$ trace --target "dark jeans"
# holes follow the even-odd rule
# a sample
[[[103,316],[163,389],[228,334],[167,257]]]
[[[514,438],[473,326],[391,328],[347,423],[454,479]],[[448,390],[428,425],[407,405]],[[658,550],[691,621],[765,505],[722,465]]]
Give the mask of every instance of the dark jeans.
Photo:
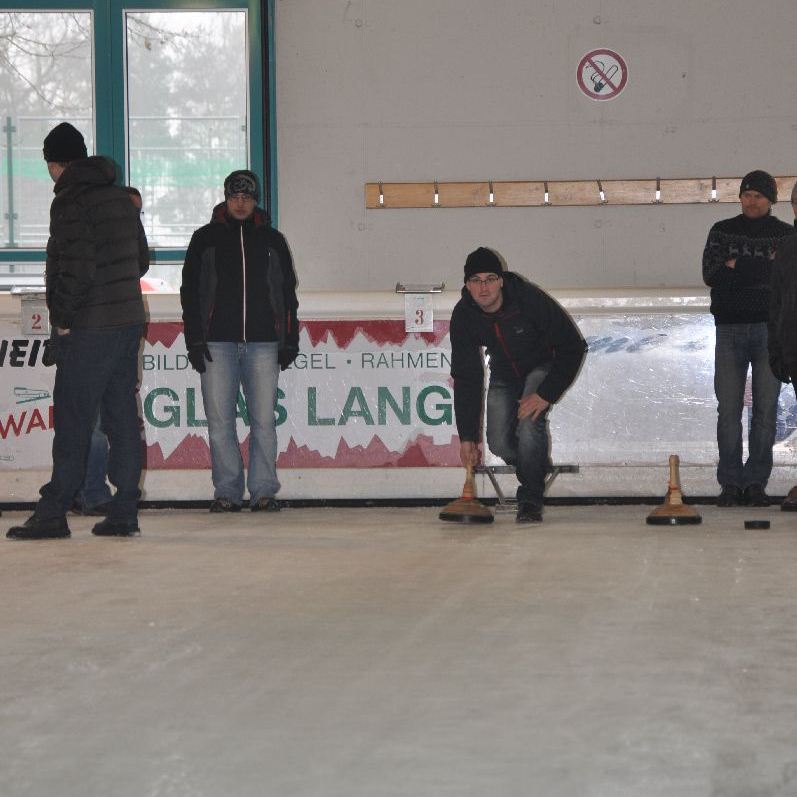
[[[84,482],[88,450],[98,411],[102,414],[103,426],[109,440],[108,476],[116,491],[109,505],[108,517],[125,521],[136,521],[142,463],[142,441],[137,401],[139,349],[144,326],[137,324],[119,327],[98,329],[75,329],[60,338],[53,396],[54,415],[53,468],[50,482],[41,488],[36,514],[43,518],[63,518]]]
[[[718,405],[717,433],[719,456],[717,478],[720,486],[731,485],[743,488],[755,483],[766,487],[773,465],[772,448],[775,440],[778,397],[780,393],[780,382],[773,374],[769,365],[767,323],[749,324],[724,324],[716,326],[715,369],[714,384]],[[748,458],[743,464],[742,414],[744,410],[744,396],[748,370],[752,365],[752,413],[749,427]]]
[[[517,417],[518,403],[520,397],[534,393],[547,374],[550,367],[546,366],[533,370],[523,380],[503,381],[491,376],[486,405],[487,443],[490,451],[515,468],[518,481],[517,500],[542,506],[545,487],[545,478],[550,466],[550,437],[546,412],[533,421],[528,417],[520,421]]]
[[[108,503],[111,499],[112,495],[106,481],[108,462],[108,439],[101,426],[101,420],[99,414],[92,432],[86,467],[85,480],[78,496],[82,507],[89,509]]]

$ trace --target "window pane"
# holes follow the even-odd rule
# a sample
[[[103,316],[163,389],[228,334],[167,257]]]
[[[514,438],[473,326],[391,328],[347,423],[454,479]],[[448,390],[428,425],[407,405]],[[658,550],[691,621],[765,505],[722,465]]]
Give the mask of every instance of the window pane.
[[[183,12],[130,12],[126,14],[128,102],[129,106],[129,170],[131,183],[142,192],[145,213],[143,219],[150,246],[173,248],[186,247],[193,230],[209,221],[213,206],[222,199],[223,179],[231,170],[248,167],[248,110],[246,12],[242,10]]]
[[[93,152],[92,17],[90,12],[57,12],[1,11],[0,16],[0,109],[2,128],[0,139],[0,244],[5,248],[27,248],[44,246],[48,237],[49,207],[52,197],[52,183],[42,156],[42,142],[48,131],[61,121],[69,121],[83,133],[89,153]]]

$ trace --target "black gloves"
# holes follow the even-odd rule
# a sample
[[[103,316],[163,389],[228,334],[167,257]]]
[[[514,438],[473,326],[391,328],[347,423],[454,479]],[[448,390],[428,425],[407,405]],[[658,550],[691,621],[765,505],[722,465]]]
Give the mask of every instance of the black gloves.
[[[780,381],[784,383],[788,383],[791,381],[789,373],[781,359],[779,357],[771,355],[769,359],[770,368],[774,376]]]
[[[281,371],[286,370],[294,361],[298,355],[299,351],[297,346],[287,345],[278,351],[278,360]]]
[[[187,354],[188,358],[193,369],[199,373],[204,373],[206,369],[205,360],[212,362],[212,358],[206,343],[197,343],[188,347]],[[294,346],[287,346],[279,350],[278,355],[278,360],[281,371],[287,369],[294,361],[298,354],[298,347]]]
[[[187,355],[191,365],[194,370],[199,373],[204,373],[206,369],[205,360],[212,362],[212,358],[206,343],[197,343],[188,347]]]
[[[58,349],[59,337],[56,329],[53,329],[49,338],[45,341],[41,361],[44,366],[49,367],[56,364],[58,359]]]

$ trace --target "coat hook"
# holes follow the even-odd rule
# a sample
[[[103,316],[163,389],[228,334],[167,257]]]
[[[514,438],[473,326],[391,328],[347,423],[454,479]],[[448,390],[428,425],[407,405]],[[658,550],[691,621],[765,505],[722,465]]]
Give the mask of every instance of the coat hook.
[[[493,182],[491,179],[489,182],[489,191],[488,204],[494,207],[495,203],[494,198],[494,193]]]
[[[381,181],[378,183],[379,197],[379,205],[380,207],[384,207],[384,196],[383,185]]]
[[[597,182],[599,192],[600,204],[606,204],[607,202],[606,198],[602,187],[601,180],[598,179]]]
[[[438,181],[434,180],[434,188],[433,207],[439,207],[440,203],[439,198],[439,188]]]
[[[546,180],[544,183],[544,201],[543,203],[546,207],[551,205],[549,198],[549,192],[548,183]]]
[[[714,175],[712,178],[712,186],[711,193],[710,202],[718,202],[717,193],[716,182],[716,178]]]
[[[661,198],[660,177],[656,177],[656,186],[654,203],[659,204],[662,202]]]

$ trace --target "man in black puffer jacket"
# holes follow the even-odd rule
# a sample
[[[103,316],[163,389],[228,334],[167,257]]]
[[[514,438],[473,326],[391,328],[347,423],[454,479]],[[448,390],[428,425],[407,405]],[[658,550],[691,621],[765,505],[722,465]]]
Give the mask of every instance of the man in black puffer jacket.
[[[519,481],[517,522],[541,522],[545,477],[549,464],[550,439],[547,422],[548,410],[574,381],[586,354],[586,343],[571,318],[549,295],[517,274],[503,270],[500,259],[492,250],[481,247],[469,255],[466,261],[462,297],[452,312],[450,329],[456,422],[460,441],[460,456],[464,466],[478,464],[484,372],[481,347],[485,347],[490,360],[490,382],[486,405],[487,444],[490,450],[516,469]]]
[[[277,444],[275,410],[278,374],[292,363],[298,354],[298,333],[296,279],[287,241],[270,223],[268,215],[256,205],[259,194],[256,176],[246,169],[232,172],[224,182],[225,202],[214,208],[211,222],[195,232],[187,250],[182,276],[181,295],[185,340],[191,365],[200,375],[204,407],[208,423],[214,496],[210,512],[239,512],[247,486],[251,511],[276,511],[280,508],[275,497],[280,487],[276,471]],[[249,466],[246,486],[236,426],[238,387],[243,387],[249,428]]]
[[[713,224],[703,254],[702,270],[704,282],[711,288],[711,312],[714,316],[716,329],[714,388],[718,404],[717,434],[719,455],[717,478],[722,490],[716,504],[722,508],[743,505],[766,506],[770,503],[765,490],[772,468],[777,408],[780,385],[769,365],[767,326],[769,315],[772,262],[783,239],[793,233],[793,228],[771,215],[771,204],[777,201],[777,185],[773,177],[764,171],[749,172],[742,180],[739,192],[742,214]],[[747,371],[752,365],[752,415],[749,434],[749,453],[743,464],[742,419]]]
[[[66,514],[83,482],[92,428],[100,410],[110,444],[108,475],[116,491],[108,506],[108,516],[92,528],[95,535],[129,536],[139,533],[137,514],[142,457],[142,445],[137,404],[138,358],[145,316],[139,278],[149,265],[147,243],[139,215],[124,190],[114,184],[116,170],[110,159],[88,156],[82,135],[69,123],[61,123],[44,140],[44,158],[55,185],[50,214],[50,237],[47,245],[46,296],[57,351],[53,407],[54,416],[53,467],[51,481],[43,487],[34,513],[23,525],[9,529],[7,536],[12,539],[37,539],[70,537]]]

